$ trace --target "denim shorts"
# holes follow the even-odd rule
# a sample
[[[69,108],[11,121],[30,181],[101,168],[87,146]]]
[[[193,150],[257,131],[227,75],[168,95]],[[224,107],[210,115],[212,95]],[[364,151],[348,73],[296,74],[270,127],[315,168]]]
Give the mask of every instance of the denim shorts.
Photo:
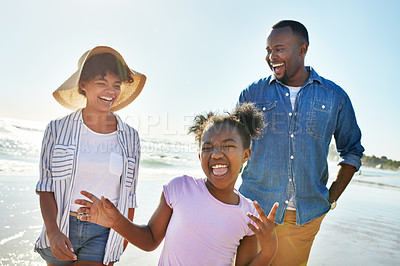
[[[103,262],[104,255],[105,253],[105,249],[110,229],[90,222],[79,220],[77,217],[71,216],[69,218],[69,240],[73,246],[74,252],[77,256],[77,260],[89,261],[98,262]],[[56,259],[52,253],[50,248],[46,248],[44,249],[39,249],[37,250],[43,259],[49,263],[57,265],[65,265],[73,263],[75,261],[60,261]]]

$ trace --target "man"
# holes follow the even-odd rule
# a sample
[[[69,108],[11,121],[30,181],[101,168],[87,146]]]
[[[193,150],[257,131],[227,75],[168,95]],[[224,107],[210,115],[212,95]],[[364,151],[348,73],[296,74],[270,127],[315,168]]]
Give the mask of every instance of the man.
[[[318,231],[323,218],[328,211],[336,206],[336,202],[350,181],[354,173],[359,169],[364,149],[360,143],[361,135],[350,100],[347,95],[338,85],[318,75],[313,68],[304,66],[304,60],[309,44],[307,29],[300,22],[284,20],[274,25],[267,38],[267,53],[266,60],[273,74],[252,84],[240,94],[239,102],[254,102],[264,113],[266,125],[262,138],[253,141],[252,156],[242,174],[243,181],[239,191],[245,196],[258,201],[264,210],[270,209],[276,200],[280,203],[275,222],[278,239],[278,251],[272,265],[306,265],[314,238]],[[341,157],[337,179],[327,189],[328,171],[327,157],[332,134],[335,138],[337,149]]]

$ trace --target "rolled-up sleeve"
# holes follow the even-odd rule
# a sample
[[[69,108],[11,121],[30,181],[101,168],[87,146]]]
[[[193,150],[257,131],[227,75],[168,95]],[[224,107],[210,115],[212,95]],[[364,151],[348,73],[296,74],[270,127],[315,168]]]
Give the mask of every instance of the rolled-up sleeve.
[[[54,145],[54,140],[51,128],[51,122],[47,127],[44,133],[41,150],[39,169],[40,173],[40,177],[37,183],[36,188],[36,192],[43,191],[49,192],[53,192],[53,183],[51,169],[51,164],[52,152]]]
[[[349,98],[346,93],[342,100],[341,108],[339,111],[338,119],[334,136],[336,142],[337,150],[339,154],[340,158],[339,164],[348,164],[354,166],[358,170],[361,165],[361,159],[363,155],[364,149],[361,143],[361,132],[356,120],[355,114],[351,102]]]

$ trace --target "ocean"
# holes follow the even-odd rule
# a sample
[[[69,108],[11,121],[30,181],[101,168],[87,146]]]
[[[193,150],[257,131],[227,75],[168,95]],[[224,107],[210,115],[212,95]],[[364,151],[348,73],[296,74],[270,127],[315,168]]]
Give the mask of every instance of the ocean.
[[[326,216],[314,243],[310,256],[309,265],[398,265],[400,261],[400,226],[397,222],[400,218],[400,172],[363,168],[357,173],[339,200],[337,208]],[[42,219],[39,207],[39,199],[35,192],[35,187],[39,174],[38,162],[42,138],[46,123],[3,118],[0,119],[0,265],[46,265],[39,255],[33,251],[34,243],[42,228]],[[143,137],[141,141],[142,151],[137,192],[138,206],[134,220],[137,224],[145,224],[157,206],[163,185],[173,178],[185,174],[197,177],[203,177],[197,153],[197,145],[192,141],[181,140],[177,141],[159,138]],[[163,244],[155,252],[143,252],[130,244],[117,265],[156,265]],[[335,162],[330,162],[330,183],[335,175],[337,168]],[[237,187],[241,184],[238,178]]]

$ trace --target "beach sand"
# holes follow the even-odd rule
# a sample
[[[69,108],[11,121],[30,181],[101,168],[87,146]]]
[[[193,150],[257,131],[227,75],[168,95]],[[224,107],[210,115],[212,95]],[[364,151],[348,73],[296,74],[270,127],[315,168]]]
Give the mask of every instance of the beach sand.
[[[309,265],[400,265],[400,226],[398,222],[400,218],[400,189],[395,189],[377,185],[370,185],[353,181],[349,185],[339,200],[336,208],[329,212],[322,223],[320,230],[316,237],[315,241],[310,254]]]
[[[391,187],[358,182],[356,177],[350,184],[338,202],[337,208],[327,214],[316,237],[310,256],[309,265],[399,265],[400,259],[400,226],[397,222],[400,217],[400,189]],[[34,192],[36,181],[36,177],[26,176],[0,176],[0,225],[1,229],[0,244],[0,265],[45,265],[38,254],[33,251],[34,243],[41,230],[42,220],[39,208],[38,196]],[[162,186],[169,179],[141,176],[138,186],[138,203],[139,207],[135,212],[135,222],[142,224],[146,223],[157,205],[161,194]],[[130,244],[117,265],[157,265],[159,255],[163,244],[155,252],[143,252]]]
[[[39,208],[39,199],[35,192],[36,178],[28,176],[4,176],[0,175],[0,226],[1,230],[0,241],[0,265],[44,265],[40,259],[38,254],[33,251],[34,244],[41,231],[43,221],[41,215]]]

